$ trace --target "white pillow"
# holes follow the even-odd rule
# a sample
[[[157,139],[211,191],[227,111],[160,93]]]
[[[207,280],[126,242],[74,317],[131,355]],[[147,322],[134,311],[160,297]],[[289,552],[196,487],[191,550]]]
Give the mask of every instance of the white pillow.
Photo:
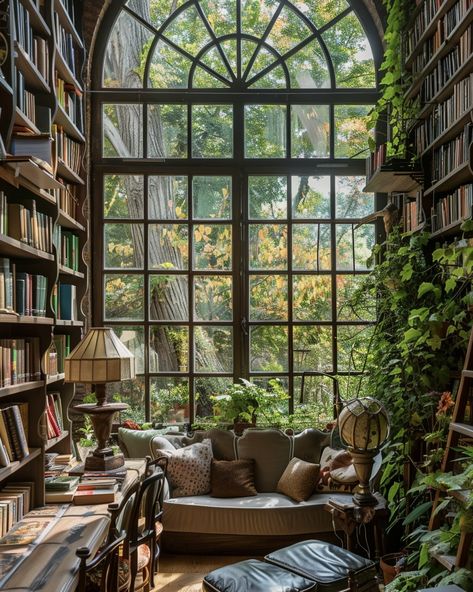
[[[167,474],[172,490],[172,497],[179,497],[208,494],[211,488],[210,481],[212,454],[211,439],[205,439],[200,443],[196,443],[173,451],[169,450],[160,450],[160,455],[169,457]]]

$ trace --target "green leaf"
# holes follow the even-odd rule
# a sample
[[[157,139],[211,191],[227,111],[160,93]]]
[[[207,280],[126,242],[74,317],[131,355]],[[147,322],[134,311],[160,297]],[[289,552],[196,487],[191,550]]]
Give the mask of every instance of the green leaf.
[[[449,277],[445,283],[445,289],[446,293],[448,293],[454,290],[457,284],[457,280],[453,277]]]
[[[418,339],[422,334],[422,332],[417,329],[413,328],[410,329],[404,333],[404,340],[407,342],[413,341]]]
[[[420,298],[427,293],[432,292],[435,288],[435,286],[430,282],[422,282],[418,290],[418,297]]]
[[[473,220],[471,219],[467,219],[461,224],[460,229],[464,232],[469,232],[473,231]]]
[[[403,525],[406,526],[412,523],[432,508],[433,502],[429,501],[421,504],[413,509],[403,521]]]

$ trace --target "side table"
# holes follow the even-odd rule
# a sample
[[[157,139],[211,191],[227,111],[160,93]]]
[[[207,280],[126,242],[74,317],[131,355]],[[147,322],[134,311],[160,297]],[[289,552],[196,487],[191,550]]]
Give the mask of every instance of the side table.
[[[378,502],[375,507],[360,507],[350,500],[345,503],[341,503],[336,499],[328,501],[324,506],[324,510],[332,514],[336,528],[342,530],[345,534],[347,550],[359,553],[361,549],[357,543],[355,536],[362,525],[370,526],[371,538],[374,543],[374,555],[370,553],[370,559],[379,559],[384,553],[384,543],[383,536],[389,513],[387,508],[386,500],[379,494],[375,494]]]

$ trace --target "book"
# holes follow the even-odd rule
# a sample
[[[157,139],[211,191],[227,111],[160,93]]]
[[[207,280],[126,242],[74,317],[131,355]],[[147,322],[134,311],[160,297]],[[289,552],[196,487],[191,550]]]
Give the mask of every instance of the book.
[[[0,545],[28,545],[37,541],[37,540],[44,531],[47,526],[51,524],[52,520],[48,518],[40,519],[19,522],[12,527],[7,534],[0,539]]]
[[[114,490],[117,483],[117,480],[113,478],[85,478],[79,483],[77,487],[77,491],[87,490],[92,489],[109,489]]]
[[[83,505],[109,503],[113,503],[115,500],[115,492],[116,488],[98,489],[93,488],[91,489],[77,489],[73,498],[73,503],[76,505]]]
[[[79,482],[79,477],[63,476],[57,476],[59,477],[47,478],[45,481],[45,487],[46,491],[69,491],[76,488]]]
[[[75,488],[67,491],[45,491],[45,502],[49,504],[50,503],[54,504],[65,503],[72,503],[75,493]]]

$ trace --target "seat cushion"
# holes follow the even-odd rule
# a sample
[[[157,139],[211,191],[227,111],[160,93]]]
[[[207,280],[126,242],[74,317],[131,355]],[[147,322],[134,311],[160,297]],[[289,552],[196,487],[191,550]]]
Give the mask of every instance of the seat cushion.
[[[377,590],[376,572],[375,565],[371,560],[361,557],[351,552],[331,544],[315,540],[301,542],[273,552],[265,557],[265,561],[316,581],[318,585],[317,590],[327,592],[337,592],[348,587],[348,576],[352,571],[355,575],[357,581],[365,586],[366,591]],[[373,588],[369,587],[371,581]]]
[[[275,566],[254,559],[250,559],[217,569],[206,575],[203,580],[203,590],[209,592],[306,592],[317,590],[313,581]]]
[[[164,503],[163,525],[166,533],[172,532],[216,534],[253,535],[311,535],[333,531],[331,513],[324,511],[324,505],[331,498],[343,503],[351,502],[351,495],[321,493],[313,495],[309,500],[298,503],[282,494],[274,493],[261,493],[254,497],[226,498],[214,498],[207,495],[167,499]]]

